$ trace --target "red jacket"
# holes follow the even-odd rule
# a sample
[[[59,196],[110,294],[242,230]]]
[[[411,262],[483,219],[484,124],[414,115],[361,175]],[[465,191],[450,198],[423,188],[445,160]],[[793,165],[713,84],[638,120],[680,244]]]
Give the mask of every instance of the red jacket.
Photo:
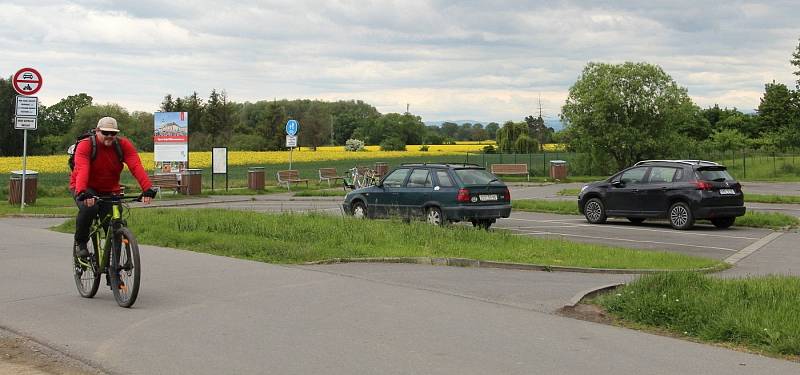
[[[77,194],[91,188],[96,192],[104,194],[120,192],[120,177],[124,165],[120,162],[114,145],[106,146],[100,141],[96,141],[96,158],[92,162],[91,155],[92,148],[90,139],[86,139],[78,143],[74,157],[75,167],[70,176],[70,190]],[[143,192],[153,186],[150,181],[133,144],[127,138],[117,137],[122,151],[125,163],[138,182]]]

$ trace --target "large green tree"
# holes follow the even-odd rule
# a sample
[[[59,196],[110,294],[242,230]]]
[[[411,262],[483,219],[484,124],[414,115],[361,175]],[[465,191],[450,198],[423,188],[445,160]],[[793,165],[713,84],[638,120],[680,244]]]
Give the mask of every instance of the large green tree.
[[[792,59],[790,60],[791,64],[795,67],[796,70],[792,73],[798,77],[796,82],[796,86],[799,91],[800,89],[800,40],[799,38],[798,45],[792,55]]]
[[[791,121],[791,114],[793,111],[792,94],[785,84],[777,83],[773,82],[765,85],[765,91],[764,95],[761,99],[758,109],[760,128],[760,132],[776,132],[788,127]]]
[[[599,161],[598,165],[607,165],[609,161],[618,170],[644,159],[667,157],[674,154],[683,142],[678,130],[688,121],[695,119],[695,115],[690,112],[699,110],[691,101],[685,88],[680,87],[660,66],[644,63],[605,64],[592,62],[588,64],[575,84],[570,88],[568,97],[562,109],[562,118],[565,122],[571,145],[577,151],[589,153]],[[610,171],[595,171],[604,174]]]
[[[80,93],[66,97],[50,107],[41,106],[39,116],[39,125],[37,130],[34,134],[33,143],[33,153],[46,155],[64,152],[68,146],[75,139],[67,139],[64,135],[69,132],[77,112],[81,108],[91,105],[93,98],[85,93]]]
[[[12,123],[15,110],[15,99],[16,95],[12,85],[12,78],[6,79],[0,78],[0,125],[0,152],[0,156],[17,156],[22,155],[23,143],[23,131],[14,129]]]

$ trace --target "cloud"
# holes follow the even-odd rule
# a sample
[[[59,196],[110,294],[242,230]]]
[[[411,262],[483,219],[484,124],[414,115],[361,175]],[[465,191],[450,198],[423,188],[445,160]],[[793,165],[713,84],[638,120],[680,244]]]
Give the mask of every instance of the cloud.
[[[790,1],[715,1],[702,3],[682,0],[639,2],[634,1],[582,0],[548,2],[500,0],[496,1],[277,1],[245,0],[234,3],[177,0],[166,3],[150,0],[133,2],[114,0],[66,1],[45,0],[26,5],[0,4],[0,64],[8,76],[22,66],[36,66],[46,76],[41,99],[47,105],[76,92],[86,92],[101,102],[116,102],[131,110],[155,110],[165,94],[207,96],[211,89],[225,89],[233,101],[254,101],[273,98],[363,99],[384,111],[401,113],[410,102],[412,111],[427,120],[470,118],[486,122],[519,119],[538,110],[539,93],[547,116],[557,116],[568,90],[588,62],[642,61],[662,66],[702,107],[716,104],[744,109],[756,108],[765,83],[774,80],[794,86],[793,67],[787,63],[798,42],[796,23],[800,10]]]

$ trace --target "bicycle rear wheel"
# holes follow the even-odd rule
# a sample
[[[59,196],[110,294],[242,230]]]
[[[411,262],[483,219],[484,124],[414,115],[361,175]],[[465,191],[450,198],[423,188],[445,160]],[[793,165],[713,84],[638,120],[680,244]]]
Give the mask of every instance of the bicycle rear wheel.
[[[96,239],[92,239],[88,244],[91,255],[89,259],[85,260],[79,260],[75,255],[77,248],[77,244],[73,244],[73,270],[74,278],[79,294],[85,298],[91,298],[95,296],[99,287],[100,275],[97,258],[97,247]]]
[[[138,244],[132,232],[127,228],[124,227],[117,230],[115,234],[111,263],[109,271],[112,275],[111,280],[111,288],[118,305],[122,307],[131,307],[135,302],[139,291],[141,272],[140,258]]]

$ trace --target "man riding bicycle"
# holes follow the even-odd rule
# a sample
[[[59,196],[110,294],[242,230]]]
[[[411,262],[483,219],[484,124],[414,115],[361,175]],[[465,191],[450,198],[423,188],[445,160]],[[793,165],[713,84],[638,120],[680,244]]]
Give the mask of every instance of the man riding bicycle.
[[[78,249],[76,253],[77,257],[88,257],[89,253],[87,245],[90,227],[94,218],[100,214],[103,218],[109,213],[110,207],[103,205],[96,205],[95,196],[107,196],[121,193],[120,180],[124,162],[138,182],[142,190],[142,201],[148,205],[156,193],[152,188],[152,184],[145,171],[134,145],[126,138],[118,137],[119,130],[117,122],[113,117],[104,117],[99,120],[93,136],[79,141],[75,148],[74,159],[75,166],[70,177],[70,188],[79,209],[76,220],[76,228],[74,238]]]

